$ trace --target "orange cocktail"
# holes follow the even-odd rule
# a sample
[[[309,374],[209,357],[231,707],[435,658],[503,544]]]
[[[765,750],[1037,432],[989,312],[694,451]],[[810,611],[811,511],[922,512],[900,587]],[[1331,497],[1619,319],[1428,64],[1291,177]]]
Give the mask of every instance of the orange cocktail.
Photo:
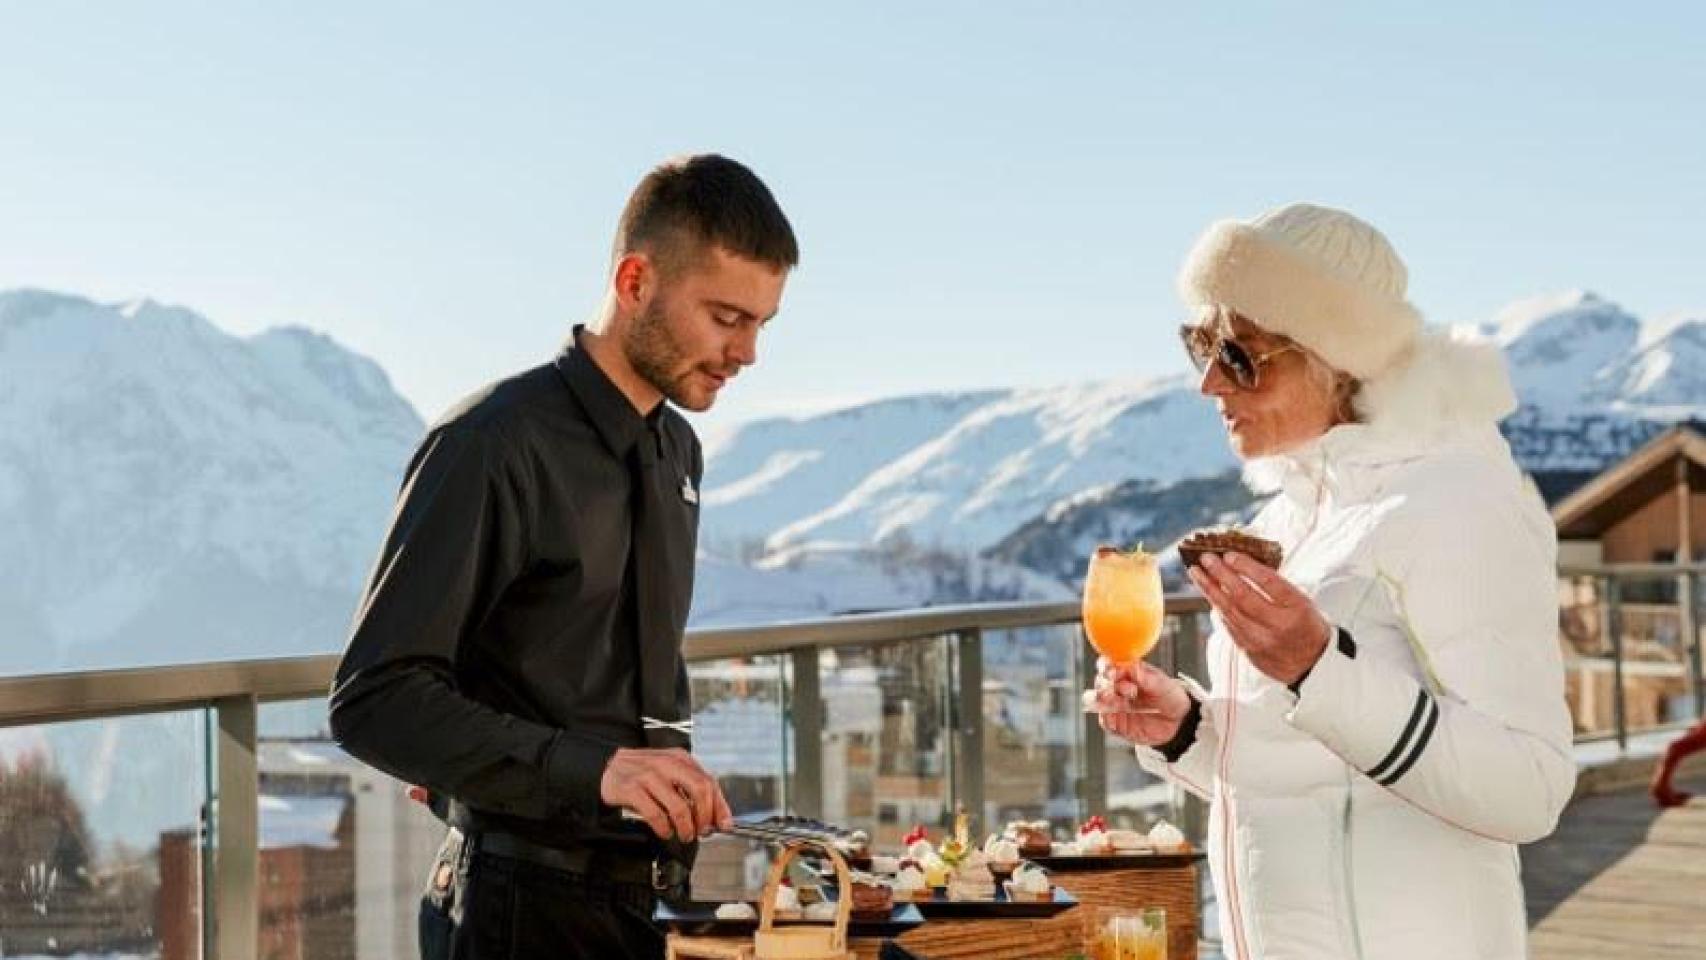
[[[1156,558],[1138,549],[1128,552],[1104,546],[1097,549],[1091,560],[1084,585],[1082,617],[1086,632],[1094,648],[1114,663],[1133,663],[1145,657],[1158,642],[1165,616],[1163,587]]]

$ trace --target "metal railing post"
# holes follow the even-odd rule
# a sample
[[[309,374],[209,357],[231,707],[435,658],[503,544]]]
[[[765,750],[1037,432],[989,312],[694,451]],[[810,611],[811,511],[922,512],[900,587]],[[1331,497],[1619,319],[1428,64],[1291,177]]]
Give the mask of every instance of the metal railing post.
[[[793,731],[794,765],[787,792],[791,810],[802,816],[820,819],[823,815],[823,744],[825,703],[822,697],[818,647],[794,649],[791,653],[793,681],[788,702]]]
[[[1678,575],[1678,596],[1681,640],[1684,646],[1683,651],[1689,662],[1695,715],[1696,720],[1706,718],[1706,683],[1703,679],[1702,645],[1699,633],[1698,574],[1692,571],[1686,571]]]
[[[1077,792],[1081,803],[1080,820],[1094,814],[1106,814],[1108,806],[1107,771],[1107,740],[1096,714],[1083,711],[1080,704],[1070,704],[1068,709],[1078,709],[1082,715],[1082,737],[1084,752]],[[1097,653],[1090,645],[1081,624],[1075,624],[1072,633],[1078,652],[1079,691],[1090,689],[1095,683]]]
[[[1627,732],[1624,681],[1624,654],[1620,602],[1620,583],[1613,575],[1603,574],[1597,577],[1602,601],[1602,634],[1610,641],[1613,659],[1613,696],[1614,728],[1620,752],[1627,751]]]
[[[973,628],[956,633],[957,709],[954,714],[953,788],[951,793],[957,804],[961,804],[980,826],[975,829],[987,832],[998,829],[999,825],[992,824],[985,807],[983,681],[983,661],[982,630]]]
[[[215,812],[216,845],[213,912],[215,955],[220,960],[256,960],[258,952],[258,886],[259,872],[257,730],[257,704],[254,695],[222,698],[213,702],[218,721],[217,760],[218,797]]]
[[[217,795],[216,775],[217,767],[217,715],[211,704],[201,709],[202,801],[198,813],[198,901],[199,951],[191,960],[201,960],[217,957],[217,945],[214,939],[214,896],[212,879],[215,875],[216,840],[214,833],[214,801]]]

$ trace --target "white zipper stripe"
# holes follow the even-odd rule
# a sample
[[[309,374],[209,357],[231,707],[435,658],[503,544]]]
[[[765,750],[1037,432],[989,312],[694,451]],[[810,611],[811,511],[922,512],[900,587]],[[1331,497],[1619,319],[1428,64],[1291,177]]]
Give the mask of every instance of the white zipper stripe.
[[[1237,960],[1250,960],[1246,941],[1232,825],[1235,818],[1235,808],[1227,786],[1230,767],[1230,750],[1235,734],[1238,699],[1238,651],[1234,648],[1228,650],[1228,673],[1231,692],[1227,709],[1227,730],[1221,746],[1219,768],[1219,792],[1222,805],[1222,866],[1233,931],[1232,941],[1237,954]]]

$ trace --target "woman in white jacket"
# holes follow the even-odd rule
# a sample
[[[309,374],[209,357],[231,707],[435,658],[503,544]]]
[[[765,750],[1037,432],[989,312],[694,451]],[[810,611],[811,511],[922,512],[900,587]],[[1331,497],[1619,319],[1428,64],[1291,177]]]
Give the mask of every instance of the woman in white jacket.
[[[1516,845],[1548,835],[1571,793],[1575,775],[1556,626],[1555,532],[1494,426],[1515,404],[1497,347],[1425,329],[1405,297],[1406,269],[1379,231],[1341,211],[1295,204],[1249,222],[1218,222],[1198,242],[1181,272],[1180,290],[1199,321],[1182,332],[1237,453],[1276,494],[1253,521],[1253,532],[1282,544],[1285,559],[1277,573],[1237,554],[1209,558],[1189,575],[1215,609],[1207,659],[1209,688],[1146,666],[1103,669],[1095,693],[1106,729],[1137,742],[1140,763],[1211,802],[1208,844],[1227,956],[1241,960],[1503,960],[1525,957],[1526,925]]]

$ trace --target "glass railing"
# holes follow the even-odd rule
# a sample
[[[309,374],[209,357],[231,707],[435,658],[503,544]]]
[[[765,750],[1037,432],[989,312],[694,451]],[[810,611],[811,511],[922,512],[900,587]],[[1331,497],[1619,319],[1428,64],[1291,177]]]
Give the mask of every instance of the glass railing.
[[[443,828],[403,785],[349,758],[329,739],[324,697],[335,656],[0,679],[0,956],[158,957],[164,960],[297,956],[386,960],[414,955],[416,904]],[[1107,743],[1078,707],[1093,656],[1078,629],[1076,604],[983,604],[694,633],[687,640],[696,720],[695,750],[740,813],[799,812],[868,830],[880,844],[894,845],[913,823],[943,828],[962,807],[991,827],[1010,819],[1048,819],[1063,830],[1095,811],[1134,822],[1178,813],[1177,797],[1136,768],[1128,750]],[[733,846],[701,856],[695,882],[749,886],[756,871],[752,851]],[[1196,637],[1200,599],[1173,598],[1168,639],[1155,655],[1167,667],[1180,657],[1175,645]]]
[[[0,956],[43,956],[188,958],[202,956],[205,840],[211,770],[206,762],[209,718],[205,709],[0,728]]]
[[[1703,716],[1700,566],[1617,565],[1561,569],[1559,579],[1559,632],[1566,665],[1566,690],[1578,739],[1614,739],[1625,745],[1631,735],[1686,726]]]
[[[337,661],[331,656],[0,680],[0,955],[229,959],[286,956],[386,960],[414,956],[416,903],[443,826],[398,783],[343,755],[326,732],[324,694]],[[740,814],[785,810],[862,828],[888,848],[914,823],[942,829],[962,807],[991,830],[1012,819],[1048,820],[1062,833],[1092,812],[1137,827],[1166,815],[1200,838],[1202,808],[1140,769],[1127,745],[1109,741],[1078,706],[1094,662],[1071,603],[973,605],[693,632],[687,641],[696,720],[695,749]],[[1700,713],[1699,568],[1601,568],[1560,571],[1560,638],[1569,666],[1571,707],[1582,739],[1618,737],[1688,721]],[[1206,609],[1199,597],[1169,598],[1167,633],[1152,658],[1161,666],[1205,679],[1201,661]],[[740,847],[703,854],[694,879],[712,886],[750,886],[762,864]]]

